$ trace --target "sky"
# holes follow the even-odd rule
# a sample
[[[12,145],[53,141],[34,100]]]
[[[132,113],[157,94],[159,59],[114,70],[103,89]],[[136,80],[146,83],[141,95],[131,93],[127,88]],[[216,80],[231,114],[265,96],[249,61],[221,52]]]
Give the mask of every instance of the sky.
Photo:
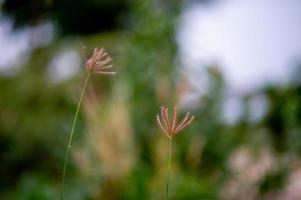
[[[253,94],[247,105],[250,111],[250,121],[255,122],[260,120],[268,110],[269,103],[264,95],[257,92],[267,85],[275,85],[282,86],[290,83],[290,79],[296,66],[301,63],[301,0],[217,0],[204,4],[200,2],[195,2],[187,5],[179,19],[179,23],[177,29],[177,41],[179,49],[179,57],[183,70],[188,78],[190,90],[183,97],[183,104],[193,105],[194,103],[198,104],[201,98],[206,92],[209,82],[205,67],[212,66],[217,66],[224,76],[226,84],[226,89],[222,107],[224,120],[229,124],[235,124],[242,116],[244,109],[243,96]]]
[[[179,20],[177,39],[180,51],[180,58],[182,65],[191,70],[195,76],[197,70],[200,77],[203,72],[203,67],[209,65],[218,65],[224,76],[231,92],[241,94],[247,94],[253,92],[267,84],[278,84],[282,85],[288,83],[293,69],[297,64],[301,62],[301,0],[220,0],[209,4],[194,3],[187,6]]]

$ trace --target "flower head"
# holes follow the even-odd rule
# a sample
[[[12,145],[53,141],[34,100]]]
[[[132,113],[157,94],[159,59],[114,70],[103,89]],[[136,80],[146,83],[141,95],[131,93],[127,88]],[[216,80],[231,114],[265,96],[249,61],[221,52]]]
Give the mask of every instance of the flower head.
[[[111,64],[112,59],[104,49],[105,48],[95,48],[92,55],[86,62],[85,66],[87,70],[91,73],[111,74],[115,74],[115,72],[111,71],[106,71],[114,66]]]
[[[161,119],[159,113],[157,116],[157,121],[160,127],[166,135],[170,138],[177,134],[178,133],[183,129],[189,125],[191,124],[194,119],[194,115],[190,117],[190,112],[186,113],[185,117],[178,123],[177,120],[177,110],[175,106],[173,110],[173,115],[170,117],[169,118],[168,109],[162,106],[161,109]]]

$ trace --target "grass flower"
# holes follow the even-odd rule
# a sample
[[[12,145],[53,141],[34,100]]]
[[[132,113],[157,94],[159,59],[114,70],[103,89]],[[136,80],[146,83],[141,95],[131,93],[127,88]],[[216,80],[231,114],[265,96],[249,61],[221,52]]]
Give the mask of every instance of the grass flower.
[[[86,90],[87,84],[91,75],[94,74],[115,74],[115,72],[107,70],[113,67],[111,63],[112,60],[109,55],[105,51],[103,48],[95,48],[92,55],[89,59],[86,60],[85,66],[87,70],[87,74],[86,79],[83,86],[78,104],[77,103],[77,108],[74,116],[71,130],[68,141],[68,146],[67,144],[66,150],[63,169],[62,180],[61,196],[61,200],[63,200],[64,194],[64,190],[65,180],[67,165],[68,160],[71,147],[72,140],[80,108]]]
[[[169,145],[168,164],[167,180],[166,185],[166,199],[168,199],[169,179],[171,164],[171,160],[172,142],[172,138],[178,133],[193,122],[194,118],[194,116],[190,116],[190,112],[186,113],[185,117],[178,123],[177,120],[177,111],[176,107],[174,107],[172,116],[169,116],[168,109],[162,106],[161,109],[160,116],[158,113],[157,118],[157,122],[160,127],[165,134],[166,134],[169,139]]]
[[[177,111],[175,106],[173,110],[173,114],[170,118],[168,114],[168,109],[162,106],[161,109],[161,119],[159,115],[157,115],[157,121],[160,127],[163,131],[168,137],[170,139],[190,124],[191,124],[194,119],[194,116],[190,117],[190,113],[188,112],[182,120],[182,121],[177,124]]]
[[[103,48],[95,48],[92,55],[86,62],[85,66],[89,73],[109,74],[114,74],[116,73],[112,71],[108,71],[109,69],[113,67],[113,66],[111,63],[112,59],[111,58],[105,51]]]

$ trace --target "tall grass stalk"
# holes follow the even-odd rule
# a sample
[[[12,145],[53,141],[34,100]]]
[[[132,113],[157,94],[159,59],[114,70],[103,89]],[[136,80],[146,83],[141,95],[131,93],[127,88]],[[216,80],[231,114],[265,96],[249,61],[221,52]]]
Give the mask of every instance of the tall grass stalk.
[[[171,167],[171,161],[172,145],[172,137],[169,137],[169,146],[168,161],[168,168],[167,173],[166,188],[166,200],[168,199],[169,184],[169,180]]]
[[[80,98],[77,107],[74,117],[70,134],[67,146],[66,145],[66,150],[63,169],[62,178],[62,182],[60,199],[63,200],[64,196],[65,179],[66,175],[67,165],[71,147],[72,141],[79,112],[89,79],[92,74],[106,74],[111,75],[115,74],[115,72],[110,70],[113,66],[111,63],[112,59],[111,58],[106,51],[102,48],[95,48],[91,57],[87,60],[86,59],[85,67],[87,71],[87,74],[85,82],[81,92]]]
[[[172,116],[169,116],[168,112],[168,108],[166,108],[162,106],[160,111],[162,111],[157,116],[157,122],[160,127],[164,133],[165,133],[169,140],[169,144],[168,163],[168,167],[166,185],[166,200],[168,199],[169,181],[170,172],[171,166],[171,161],[172,145],[172,141],[173,137],[186,127],[191,124],[194,119],[194,115],[190,117],[190,113],[186,113],[185,117],[179,122],[177,122],[177,111],[176,107],[173,108],[173,112]]]
[[[79,111],[81,106],[84,95],[86,90],[87,84],[91,75],[91,72],[88,72],[86,78],[84,85],[82,89],[81,94],[77,107],[73,120],[71,131],[70,131],[68,143],[66,147],[66,151],[65,156],[63,169],[62,180],[61,196],[61,200],[63,200],[64,194],[65,181],[67,165],[70,151],[73,137],[76,123],[78,118]]]

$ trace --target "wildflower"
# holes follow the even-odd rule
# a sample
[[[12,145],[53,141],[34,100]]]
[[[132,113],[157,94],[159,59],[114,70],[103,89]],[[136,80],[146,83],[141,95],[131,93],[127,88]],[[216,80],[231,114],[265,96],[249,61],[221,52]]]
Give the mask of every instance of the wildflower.
[[[111,63],[112,59],[104,49],[105,48],[95,48],[92,55],[86,62],[85,66],[89,73],[93,73],[110,74],[115,74],[115,72],[111,71],[106,71],[109,69],[113,67],[113,66]]]
[[[191,124],[194,119],[194,116],[189,117],[191,116],[190,115],[189,111],[185,116],[180,123],[177,124],[177,111],[175,106],[174,108],[172,117],[170,118],[168,114],[168,109],[162,106],[161,109],[161,119],[158,113],[157,117],[157,121],[160,127],[166,135],[170,138],[177,134],[179,132],[186,127]]]

